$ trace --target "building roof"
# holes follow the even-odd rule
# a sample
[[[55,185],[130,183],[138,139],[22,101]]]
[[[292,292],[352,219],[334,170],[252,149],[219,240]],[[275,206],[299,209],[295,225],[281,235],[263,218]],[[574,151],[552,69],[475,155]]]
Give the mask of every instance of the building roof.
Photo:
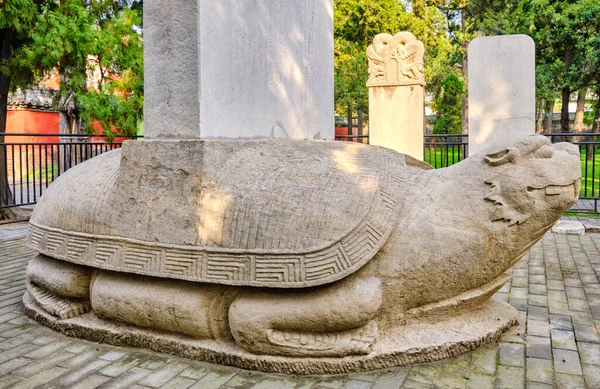
[[[53,103],[53,98],[57,91],[56,89],[37,87],[33,87],[25,90],[19,90],[9,93],[8,100],[8,110],[30,110],[39,111],[56,112]]]

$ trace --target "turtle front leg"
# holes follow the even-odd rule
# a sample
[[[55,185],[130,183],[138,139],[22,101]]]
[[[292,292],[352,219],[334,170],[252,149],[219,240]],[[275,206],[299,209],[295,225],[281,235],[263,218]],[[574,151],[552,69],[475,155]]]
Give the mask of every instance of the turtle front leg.
[[[331,286],[293,291],[250,292],[241,294],[233,302],[229,310],[229,321],[231,332],[238,345],[253,353],[290,356],[337,356],[369,354],[377,336],[377,324],[373,319],[379,310],[382,300],[381,283],[378,278],[370,278],[362,279],[353,277],[341,281]]]
[[[39,255],[30,260],[26,271],[27,277],[26,284],[28,293],[31,299],[46,312],[61,319],[67,319],[81,315],[90,311],[91,307],[89,299],[91,272],[89,268],[54,259],[43,255]]]

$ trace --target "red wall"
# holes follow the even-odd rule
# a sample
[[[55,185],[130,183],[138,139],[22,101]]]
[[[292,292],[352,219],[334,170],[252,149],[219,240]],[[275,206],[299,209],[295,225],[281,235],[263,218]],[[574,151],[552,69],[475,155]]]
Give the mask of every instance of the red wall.
[[[59,130],[59,117],[58,113],[50,112],[40,112],[25,110],[8,110],[7,120],[6,133],[29,133],[33,134],[46,133],[54,133],[58,134]],[[21,136],[19,137],[6,137],[6,143],[25,142],[57,142],[57,137],[33,137]]]

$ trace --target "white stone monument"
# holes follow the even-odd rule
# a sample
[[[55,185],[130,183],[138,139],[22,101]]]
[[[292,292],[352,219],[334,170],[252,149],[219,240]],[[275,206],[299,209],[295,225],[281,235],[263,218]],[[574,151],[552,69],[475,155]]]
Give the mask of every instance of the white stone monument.
[[[469,154],[472,155],[488,144],[506,139],[531,135],[535,133],[535,49],[533,40],[527,35],[510,35],[508,36],[482,37],[474,39],[470,44],[468,49],[469,99]]]
[[[423,160],[424,110],[424,47],[422,42],[417,40],[415,36],[408,32],[400,32],[393,36],[389,34],[378,34],[374,39],[373,44],[366,50],[369,61],[369,79],[367,85],[369,89],[369,130],[370,144],[386,147],[411,156],[419,160]]]
[[[319,0],[311,2],[291,2],[280,0],[260,0],[249,2],[234,0],[196,0],[183,3],[170,1],[149,1],[145,6],[145,39],[154,43],[145,47],[145,107],[145,139],[172,138],[182,139],[255,138],[334,139],[333,86],[333,0]]]

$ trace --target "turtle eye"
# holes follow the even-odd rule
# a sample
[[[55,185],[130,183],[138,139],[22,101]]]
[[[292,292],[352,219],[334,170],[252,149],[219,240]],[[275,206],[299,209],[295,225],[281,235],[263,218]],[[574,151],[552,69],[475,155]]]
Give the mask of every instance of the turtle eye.
[[[544,145],[543,145],[534,152],[534,157],[537,158],[552,158],[553,156],[553,151],[550,146]]]
[[[510,148],[506,148],[494,153],[487,154],[485,157],[485,161],[492,166],[499,166],[509,162],[514,162],[516,159],[516,153],[514,149]]]

